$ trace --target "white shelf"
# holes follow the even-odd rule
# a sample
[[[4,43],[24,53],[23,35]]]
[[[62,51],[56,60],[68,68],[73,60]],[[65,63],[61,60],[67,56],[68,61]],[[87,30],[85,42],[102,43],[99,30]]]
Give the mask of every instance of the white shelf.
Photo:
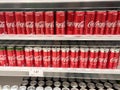
[[[117,41],[115,40],[119,41],[120,39],[120,35],[0,35],[0,40],[101,40],[105,41],[110,40],[115,41],[113,40]]]

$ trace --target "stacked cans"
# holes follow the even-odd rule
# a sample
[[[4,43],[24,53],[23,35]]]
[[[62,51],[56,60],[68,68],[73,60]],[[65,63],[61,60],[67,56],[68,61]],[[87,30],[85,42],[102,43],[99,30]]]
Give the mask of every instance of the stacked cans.
[[[28,11],[24,11],[26,12],[21,11],[17,11],[13,12],[13,11],[0,12],[0,34],[38,34],[55,35],[66,35],[64,34],[71,35],[94,35],[92,34],[99,35],[115,35],[120,34],[120,11],[115,10],[101,11],[103,10],[81,11],[76,11],[69,10],[67,11]]]
[[[118,67],[120,62],[119,58],[120,56],[120,49],[118,48],[104,48],[90,47],[92,48],[84,47],[79,47],[75,46],[70,47],[56,46],[46,46],[30,47],[18,46],[14,46],[10,45],[12,46],[6,46],[8,47],[2,46],[0,48],[0,66],[23,66],[34,67],[32,66],[39,67],[53,67],[60,68],[58,67],[65,68],[98,68],[103,69],[107,68],[110,69],[114,69]]]

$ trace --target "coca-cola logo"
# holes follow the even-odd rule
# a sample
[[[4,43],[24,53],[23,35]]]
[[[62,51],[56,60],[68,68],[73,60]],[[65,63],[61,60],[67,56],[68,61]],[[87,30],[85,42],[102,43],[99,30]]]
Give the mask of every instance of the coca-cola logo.
[[[99,58],[99,62],[103,62],[104,60],[104,58]]]
[[[25,59],[28,60],[33,60],[33,56],[31,54],[30,56],[26,56]]]
[[[70,60],[75,63],[76,62],[78,62],[79,57],[71,57]]]
[[[114,62],[114,58],[112,58],[111,57],[110,62]]]
[[[6,60],[6,55],[0,55],[0,60]]]
[[[34,60],[37,60],[41,61],[42,60],[42,56],[34,56]]]
[[[44,56],[43,58],[44,62],[45,60],[46,62],[51,60],[51,57],[49,56]]]
[[[43,28],[44,26],[44,21],[40,21],[40,22],[35,23],[36,28]]]
[[[34,24],[34,22],[26,22],[26,24],[25,24],[27,28],[33,28]]]
[[[52,60],[55,61],[60,61],[60,56],[56,56],[58,57],[53,57]]]
[[[53,28],[54,27],[54,23],[53,22],[47,23],[46,21],[45,26],[47,28]]]
[[[18,55],[17,58],[17,60],[24,60],[24,55]]]
[[[21,27],[22,28],[26,25],[22,22],[17,22],[16,25],[16,27]]]
[[[69,27],[74,26],[74,23],[72,22],[67,22],[67,26]]]
[[[108,59],[109,58],[104,58],[104,61],[102,62],[107,63]]]
[[[117,22],[115,21],[116,22],[111,22],[107,21],[106,24],[107,27],[112,28],[116,27],[117,23],[116,25]]]
[[[65,22],[60,23],[56,22],[56,27],[59,28],[65,28]]]
[[[94,57],[94,62],[97,62],[98,61],[98,57],[96,57],[95,59]]]
[[[16,60],[15,55],[11,56],[8,56],[8,60],[15,60],[15,58]]]
[[[90,27],[94,27],[95,23],[94,25],[94,21],[90,21],[87,26],[87,27],[92,28]]]
[[[104,28],[105,26],[105,22],[96,21],[95,26],[95,27]]]
[[[77,28],[83,28],[84,26],[84,21],[82,21],[78,23],[76,22],[74,23],[74,27]]]
[[[62,62],[66,62],[69,61],[69,56],[65,57],[63,57],[61,58]]]
[[[92,62],[94,61],[94,58],[89,58],[89,61]]]
[[[80,61],[85,62],[89,59],[86,57],[87,58],[83,57],[80,57]]]
[[[8,28],[14,28],[15,27],[15,23],[13,22],[9,23],[7,22],[6,24]]]
[[[119,28],[120,26],[120,20],[118,20],[117,25]]]
[[[5,22],[1,21],[0,22],[0,28],[4,28],[5,26]]]

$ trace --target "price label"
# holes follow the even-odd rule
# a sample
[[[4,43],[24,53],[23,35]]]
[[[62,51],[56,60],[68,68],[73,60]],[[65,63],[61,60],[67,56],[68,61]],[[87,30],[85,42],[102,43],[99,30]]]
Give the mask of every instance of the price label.
[[[43,77],[43,71],[39,69],[31,69],[29,72],[29,76],[32,76]]]

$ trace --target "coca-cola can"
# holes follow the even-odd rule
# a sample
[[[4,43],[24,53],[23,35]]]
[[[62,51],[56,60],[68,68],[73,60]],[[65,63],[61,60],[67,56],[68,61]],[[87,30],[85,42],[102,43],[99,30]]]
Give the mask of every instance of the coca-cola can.
[[[45,84],[45,82],[43,81],[38,81],[38,86],[44,86]]]
[[[53,90],[60,90],[62,89],[58,87],[54,87]]]
[[[120,11],[118,11],[118,13],[117,24],[116,33],[114,34],[120,34]]]
[[[70,83],[66,81],[64,81],[63,83],[62,81],[62,86],[66,88],[68,88],[70,85]]]
[[[17,66],[24,66],[25,64],[24,49],[23,47],[16,47],[15,52],[16,50],[16,54]]]
[[[11,90],[18,90],[19,89],[18,85],[13,85],[12,87],[11,85]]]
[[[45,89],[41,86],[37,86],[36,89],[37,90],[43,90]]]
[[[107,16],[106,25],[105,34],[110,34],[114,35],[116,31],[117,23],[117,19],[118,13],[115,9],[114,11],[108,11],[107,13],[108,15]]]
[[[72,90],[79,90],[79,89],[74,87],[72,88],[70,89]]]
[[[85,29],[84,27],[85,31],[85,34],[93,34],[95,25],[94,26],[95,18],[95,11],[87,11],[85,15]]]
[[[94,59],[93,64],[93,68],[97,68],[98,61],[99,53],[99,48],[95,48]]]
[[[16,24],[16,28],[17,34],[25,34],[26,33],[25,30],[25,21],[24,12],[15,12],[15,16]]]
[[[60,87],[61,86],[61,82],[57,81],[55,82],[54,83],[55,88],[56,87]]]
[[[51,67],[51,49],[49,48],[43,48],[43,66],[46,67]]]
[[[74,11],[67,11],[67,20],[66,24],[67,22],[67,28],[66,26],[67,30],[67,34],[72,35],[74,32]]]
[[[6,25],[5,20],[5,13],[4,12],[0,12],[0,34],[6,34],[6,26],[5,23]]]
[[[30,11],[31,12],[25,12],[25,22],[26,34],[35,34],[34,25],[34,12]]]
[[[82,82],[80,82],[79,85],[81,88],[86,88],[87,87],[86,83]]]
[[[84,30],[83,32],[84,26],[84,24],[85,20],[84,22],[85,17],[83,16],[85,16],[85,12],[83,11],[75,11],[74,22],[74,34],[80,34],[80,35],[84,34]]]
[[[107,12],[105,11],[97,11],[96,14],[95,25],[95,29],[94,34],[98,34],[103,35],[105,31],[106,21],[107,16]]]
[[[15,17],[14,12],[5,12],[6,25],[7,29],[7,34],[16,34],[15,23]]]
[[[43,89],[46,90],[52,90],[52,87],[51,86],[47,86]]]
[[[28,89],[26,90],[35,90],[35,86],[30,86],[26,88]]]
[[[63,88],[61,89],[63,90],[71,90],[69,88],[65,87]]]
[[[46,82],[46,86],[52,86],[53,85],[53,81],[49,80],[47,81]]]
[[[31,47],[25,47],[25,56],[26,66],[29,66],[30,67],[34,65],[33,60],[33,48]]]
[[[56,34],[65,34],[66,33],[65,30],[65,11],[56,11]]]
[[[14,46],[8,46],[7,49],[7,51],[8,63],[9,66],[16,66],[16,59]]]
[[[35,12],[35,30],[36,34],[45,34],[45,16],[43,11],[38,11],[40,12]]]
[[[21,84],[21,86],[27,86],[29,84],[28,80],[23,80]]]
[[[46,11],[45,14],[45,34],[49,34],[53,35],[54,33],[54,12],[52,11]]]
[[[36,86],[37,85],[37,81],[33,80],[31,81],[30,82],[31,87],[32,86]]]
[[[112,84],[111,84],[107,82],[105,82],[104,85],[106,88],[112,88],[113,87]]]
[[[60,67],[60,48],[52,48],[52,67]]]
[[[93,89],[95,88],[95,84],[93,83],[89,83],[87,84],[88,88]]]
[[[27,88],[27,86],[21,86],[20,85],[19,90],[26,90]]]
[[[103,89],[104,87],[105,86],[101,83],[96,83],[97,90],[98,89]]]
[[[71,84],[71,87],[75,88],[79,86],[78,85],[77,82],[71,82],[70,86]]]
[[[34,64],[36,67],[40,67],[43,66],[42,57],[43,55],[42,54],[43,52],[41,47],[34,47]]]
[[[1,46],[0,49],[0,66],[6,66],[7,64],[7,54],[5,46]]]

